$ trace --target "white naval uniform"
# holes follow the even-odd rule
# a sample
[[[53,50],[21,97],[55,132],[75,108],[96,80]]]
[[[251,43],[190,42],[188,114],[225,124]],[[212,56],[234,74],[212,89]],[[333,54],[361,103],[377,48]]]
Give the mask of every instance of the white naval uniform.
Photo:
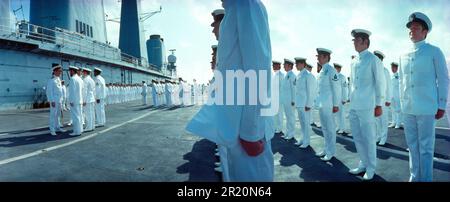
[[[170,95],[171,101],[173,106],[177,106],[178,104],[177,97],[175,96],[178,91],[177,89],[177,85],[173,84],[170,84]]]
[[[60,120],[58,120],[59,127],[62,128],[64,124],[63,115],[63,111],[67,110],[67,104],[66,106],[67,96],[67,90],[66,86],[61,83],[62,95],[61,109]]]
[[[106,100],[105,100],[107,105],[112,104],[111,101],[111,88],[110,86],[106,86],[105,84],[106,92],[106,97],[105,95]],[[97,86],[97,81],[95,77],[96,84]],[[97,118],[96,120],[98,120]]]
[[[83,80],[76,74],[71,77],[69,87],[68,103],[69,102],[71,106],[71,116],[72,120],[73,132],[75,135],[79,135],[83,132],[82,117],[82,110],[81,112],[83,101],[83,95],[82,97],[83,91]]]
[[[335,68],[328,63],[323,65],[319,74],[318,83],[318,96],[317,100],[319,109],[319,113],[323,136],[324,138],[324,151],[327,157],[332,157],[335,155],[336,149],[335,145],[336,143],[336,135],[333,111],[334,106],[338,107],[340,101],[338,96],[339,80],[337,72]]]
[[[147,105],[147,85],[145,82],[142,86],[142,90],[141,92],[143,103],[143,105]]]
[[[96,84],[96,99],[100,101],[99,102],[95,104],[95,110],[96,114],[95,119],[98,126],[104,126],[106,122],[105,109],[105,104],[106,106],[105,100],[108,99],[109,101],[109,94],[107,97],[107,93],[108,95],[106,84],[104,79],[101,75],[97,75],[94,79],[94,80]]]
[[[315,87],[316,87],[314,92],[313,93],[313,105],[312,109],[318,109],[317,99],[318,97],[318,82],[316,77],[311,71],[310,73],[313,77],[313,82]],[[310,121],[312,125],[314,123],[314,119],[312,117],[312,113],[311,111],[311,116]]]
[[[158,84],[157,87],[159,101],[160,105],[165,105],[166,103],[165,104],[164,91],[164,86],[162,84]]]
[[[316,88],[317,88],[314,76],[305,68],[297,75],[295,89],[296,89],[295,96],[295,103],[297,110],[301,128],[301,132],[303,136],[301,141],[303,145],[310,145],[311,117],[311,111],[313,107],[313,103],[315,96]],[[305,111],[305,106],[311,109],[309,111]]]
[[[153,105],[154,107],[158,107],[160,105],[159,100],[158,91],[157,89],[158,87],[156,83],[153,83],[152,86],[152,97]]]
[[[186,89],[184,87],[183,82],[180,82],[178,85],[178,91],[179,89],[178,93],[179,92],[177,96],[179,97],[179,105],[183,106],[185,105],[184,100],[184,92]]]
[[[380,141],[379,142],[384,144],[386,142],[388,133],[388,108],[385,104],[385,102],[387,102],[391,103],[392,97],[392,89],[390,76],[389,72],[387,68],[383,67],[384,84],[385,94],[384,99],[382,103],[382,108],[383,114],[379,117],[377,118],[376,127],[376,141]]]
[[[392,117],[392,121],[395,126],[400,127],[400,126],[402,122],[401,114],[400,97],[400,86],[399,88],[400,83],[399,76],[399,72],[395,72],[397,73],[394,73],[391,80],[392,90],[392,100],[391,105]]]
[[[67,90],[66,86],[61,84],[62,92],[62,108],[63,110],[67,110]]]
[[[410,181],[433,181],[433,161],[435,141],[435,115],[438,109],[445,110],[447,104],[449,85],[448,68],[443,53],[438,47],[428,44],[424,40],[414,44],[413,50],[401,57],[399,73],[400,81],[400,93],[401,109],[403,116],[406,140],[408,145],[410,157]]]
[[[280,99],[282,106],[284,115],[286,116],[286,132],[285,136],[286,138],[290,138],[294,137],[295,131],[295,106],[292,106],[292,103],[295,103],[295,81],[296,77],[292,70],[287,72],[282,82],[281,88],[282,88],[281,92],[280,93],[281,101]]]
[[[235,103],[232,105],[204,105],[201,110],[197,113],[187,127],[188,131],[213,141],[220,145],[224,145],[227,149],[227,156],[228,160],[230,181],[273,181],[274,167],[273,154],[271,148],[271,139],[273,136],[273,128],[272,117],[262,116],[260,110],[265,107],[259,103],[256,105],[238,105]],[[217,55],[219,63],[217,70],[225,75],[226,70],[243,70],[244,72],[248,70],[264,70],[270,87],[271,47],[267,15],[266,9],[260,0],[246,1],[230,1],[226,0],[223,5],[227,13],[221,23],[220,35]],[[256,157],[249,156],[244,150],[239,142],[239,138],[246,141],[255,142],[259,140],[264,141],[264,151]],[[222,83],[225,93],[227,87],[225,78]],[[248,86],[246,86],[246,95],[248,96]]]
[[[198,103],[198,94],[199,96],[198,90],[198,86],[196,82],[194,82],[192,86],[192,90],[193,100],[192,104],[195,105],[199,104]]]
[[[339,110],[335,115],[337,130],[345,131],[345,116],[344,104],[342,104],[348,100],[348,86],[346,77],[341,73],[338,73],[339,85],[338,90]]]
[[[46,89],[46,93],[47,99],[50,104],[49,126],[50,133],[51,132],[55,132],[61,130],[59,125],[61,113],[62,106],[63,96],[61,81],[59,77],[53,76],[52,78],[48,80]],[[51,105],[52,101],[55,105],[53,108]]]
[[[375,121],[374,110],[376,106],[382,106],[383,99],[385,91],[382,87],[382,82],[384,78],[383,67],[380,59],[366,49],[360,53],[353,61],[351,72],[351,85],[352,87],[349,117],[351,129],[356,149],[360,159],[358,167],[366,170],[366,172],[371,172],[375,173],[376,165],[376,153],[375,130]]]
[[[283,106],[281,101],[282,83],[285,76],[286,75],[279,70],[275,72],[273,77],[272,80],[272,85],[274,86],[278,86],[278,97],[272,96],[272,99],[278,99],[278,101],[272,101],[272,103],[278,103],[278,113],[273,117],[274,121],[274,132],[277,133],[282,132],[283,118]],[[277,84],[274,82],[278,82]]]
[[[171,96],[171,85],[170,83],[166,83],[164,87],[165,87],[165,92],[164,90],[166,101],[166,103],[168,107],[171,107],[173,104]]]
[[[183,101],[184,105],[189,106],[191,105],[191,100],[192,96],[191,91],[191,87],[188,83],[184,83],[183,86],[184,91],[183,89],[184,94],[183,97]]]
[[[84,85],[83,92],[84,92],[83,97],[84,103],[87,104],[83,107],[86,118],[86,124],[85,131],[91,131],[95,129],[95,104],[96,100],[95,95],[96,91],[95,87],[96,85],[94,81],[89,74],[83,80]]]

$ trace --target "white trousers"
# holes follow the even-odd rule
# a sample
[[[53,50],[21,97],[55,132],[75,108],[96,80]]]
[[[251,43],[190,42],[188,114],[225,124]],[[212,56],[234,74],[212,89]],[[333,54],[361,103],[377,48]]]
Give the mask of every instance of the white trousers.
[[[334,114],[336,122],[337,128],[337,130],[345,130],[345,120],[344,113],[345,115],[344,108],[344,104],[343,106],[341,102],[338,107],[339,107],[339,111],[338,112]]]
[[[433,161],[435,142],[435,123],[436,123],[434,115],[417,115],[403,114],[404,120],[404,125],[406,141],[408,145],[409,151],[410,180],[410,181],[415,182],[429,182],[433,180]]]
[[[100,103],[96,103],[95,106],[95,115],[96,115],[95,119],[97,123],[97,125],[105,125],[106,121],[105,110],[105,101],[104,99],[100,99]]]
[[[153,106],[158,107],[159,105],[159,96],[156,94],[152,94],[152,96]]]
[[[323,107],[319,109],[319,113],[321,125],[321,127],[324,139],[324,144],[325,148],[324,150],[327,156],[333,156],[335,155],[336,147],[335,148],[336,142],[336,136],[334,118],[332,111],[332,108],[324,107]]]
[[[274,127],[275,133],[282,132],[283,117],[283,113],[284,109],[282,108],[283,106],[284,105],[280,104],[279,105],[278,113],[273,117],[274,119]]]
[[[289,137],[293,137],[295,133],[295,115],[294,113],[295,107],[292,106],[291,103],[283,103],[283,107],[284,113],[286,117],[286,128],[287,130],[285,135]]]
[[[50,102],[50,106],[49,123],[49,129],[51,132],[55,132],[61,128],[59,126],[61,114],[61,103],[57,102],[55,102],[55,107],[52,107]]]
[[[71,106],[71,116],[72,120],[73,132],[74,134],[79,135],[83,132],[82,120],[82,116],[81,112],[82,106],[81,104],[76,104],[73,106]]]
[[[259,156],[255,157],[248,156],[240,144],[235,144],[234,148],[227,148],[227,152],[229,171],[230,182],[272,182],[274,175],[274,162],[272,150],[270,141],[269,143],[265,142],[264,150]]]
[[[352,134],[356,149],[360,159],[358,167],[362,168],[366,168],[367,171],[371,171],[375,172],[376,164],[376,153],[375,130],[375,121],[374,112],[373,108],[368,110],[350,110],[349,117]]]
[[[298,107],[297,110],[301,128],[301,132],[303,136],[302,140],[301,138],[302,144],[309,145],[310,143],[310,135],[311,127],[310,123],[311,123],[310,119],[311,115],[311,108],[309,111],[305,111],[305,108],[303,107]]]
[[[144,94],[142,96],[143,105],[147,105],[147,96],[148,95]]]
[[[95,128],[95,103],[93,102],[91,103],[86,103],[86,105],[82,108],[84,108],[84,112],[86,119],[86,125],[85,130],[87,131],[94,130]]]
[[[391,107],[392,117],[392,122],[397,126],[401,126],[399,125],[403,122],[402,117],[400,105],[400,101],[399,98],[394,98],[391,103]]]
[[[385,142],[386,142],[388,133],[388,114],[387,107],[383,106],[382,109],[383,112],[381,116],[377,117],[376,118],[376,141]]]

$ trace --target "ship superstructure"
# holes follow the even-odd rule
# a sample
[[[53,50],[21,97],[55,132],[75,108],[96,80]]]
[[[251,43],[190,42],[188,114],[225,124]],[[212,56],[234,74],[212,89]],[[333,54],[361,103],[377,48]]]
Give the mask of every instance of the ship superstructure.
[[[147,50],[158,50],[162,53],[150,55],[164,57],[163,39],[157,39],[163,44],[152,42],[160,46],[155,48],[151,47],[146,47],[141,35],[134,39],[138,41],[124,50],[111,46],[107,39],[107,35],[103,7],[103,1],[77,0],[30,0],[30,22],[24,21],[15,22],[15,26],[10,26],[10,0],[2,0],[0,4],[0,61],[0,110],[30,108],[37,102],[45,101],[45,94],[43,88],[51,75],[51,63],[58,63],[62,65],[64,70],[68,70],[69,65],[90,68],[98,67],[102,69],[107,83],[135,84],[154,79],[173,79],[173,69],[166,70],[167,63],[152,64],[147,61],[167,61],[163,58],[148,58]],[[139,16],[139,9],[127,9],[124,16]],[[136,30],[140,33],[141,28],[139,23],[132,25],[122,19],[123,24],[130,29],[134,26]],[[124,4],[139,5],[140,0],[122,1],[122,8],[129,6]],[[130,33],[122,32],[120,38],[130,39]],[[64,73],[62,80],[68,80],[68,74]],[[133,49],[141,50],[139,54],[132,53]]]

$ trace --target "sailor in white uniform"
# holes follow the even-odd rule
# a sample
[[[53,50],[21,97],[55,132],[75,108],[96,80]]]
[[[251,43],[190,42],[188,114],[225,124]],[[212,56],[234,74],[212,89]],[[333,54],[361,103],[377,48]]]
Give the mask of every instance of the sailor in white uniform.
[[[318,93],[317,80],[312,71],[313,66],[307,63],[306,68],[311,74],[310,75],[312,76],[312,80],[313,84],[315,87],[314,92],[313,90],[313,95],[312,99],[313,99],[312,109],[315,109],[316,98],[317,98]],[[314,125],[314,119],[312,117],[312,112],[310,112],[310,124],[311,126]]]
[[[329,161],[334,157],[336,150],[335,143],[336,145],[336,138],[335,123],[333,114],[339,111],[339,104],[341,101],[338,96],[339,80],[338,75],[336,69],[332,67],[329,63],[331,58],[332,51],[328,49],[324,48],[316,48],[318,61],[322,68],[319,75],[318,82],[318,95],[317,102],[319,109],[319,113],[323,136],[324,138],[324,150],[315,155],[322,158],[320,159],[324,161]]]
[[[313,102],[315,97],[316,85],[314,76],[306,69],[306,58],[295,57],[296,67],[299,72],[296,79],[295,86],[295,105],[297,110],[301,128],[302,139],[296,143],[301,148],[306,148],[310,145],[311,117],[311,110],[313,106]]]
[[[230,181],[228,165],[227,149],[228,148],[223,145],[217,144],[218,148],[217,149],[219,154],[220,160],[220,162],[216,162],[220,165],[215,164],[219,167],[215,167],[215,171],[221,172],[223,181],[228,182]],[[211,23],[211,27],[213,27],[212,33],[213,32],[216,38],[216,40],[219,40],[219,35],[220,35],[219,31],[220,25],[225,15],[225,10],[223,9],[215,9],[211,14],[213,18],[213,22]],[[217,56],[217,45],[214,45],[210,48],[212,48],[212,54],[211,68],[212,70],[216,69],[217,61],[216,62]],[[208,99],[212,99],[213,95],[214,96],[211,92],[211,96],[210,98],[208,93]]]
[[[71,77],[69,87],[69,93],[68,100],[70,104],[71,115],[73,123],[72,124],[73,128],[73,132],[69,135],[74,136],[80,135],[83,131],[82,118],[82,110],[81,112],[83,101],[83,80],[79,77],[77,73],[76,73],[79,69],[78,67],[70,66],[69,68],[69,72]]]
[[[86,117],[86,125],[84,131],[86,132],[93,131],[95,128],[95,110],[96,94],[95,96],[96,91],[95,86],[96,86],[94,81],[91,77],[90,75],[91,73],[91,69],[87,68],[83,68],[84,79],[83,80],[84,85],[83,92],[84,92],[83,97],[84,103],[83,101],[84,110]]]
[[[376,163],[375,121],[375,117],[382,116],[382,105],[384,95],[383,82],[384,76],[382,63],[375,55],[368,51],[370,44],[370,38],[371,32],[363,29],[355,29],[350,33],[354,37],[353,42],[355,49],[359,54],[353,61],[351,72],[352,93],[350,99],[350,109],[349,116],[351,129],[356,149],[360,159],[358,167],[349,171],[352,174],[356,175],[365,172],[362,180],[371,180],[375,173]]]
[[[156,80],[152,80],[152,97],[153,105],[154,107],[158,107],[160,106],[158,91],[158,85],[157,87],[158,82]]]
[[[198,103],[198,98],[199,92],[198,92],[199,90],[198,85],[196,81],[196,79],[193,80],[192,89],[192,94],[193,98],[192,100],[194,101],[190,102],[194,105],[197,105]]]
[[[169,80],[166,80],[165,83],[164,88],[165,92],[164,90],[166,101],[166,103],[168,107],[172,107],[173,105],[172,97],[171,95],[172,89],[172,85]]]
[[[382,107],[382,111],[385,112],[381,116],[377,118],[376,127],[376,141],[379,145],[383,145],[385,144],[387,140],[388,130],[388,108],[390,107],[392,98],[392,91],[390,75],[388,69],[383,66],[383,78],[384,83],[383,88],[385,93],[383,106]],[[382,62],[385,57],[385,55],[380,51],[374,51],[374,55],[376,55]]]
[[[344,108],[345,104],[348,99],[348,85],[346,77],[341,73],[342,67],[342,65],[338,63],[333,63],[333,65],[336,70],[338,74],[339,83],[338,88],[338,92],[339,108],[340,110],[336,113],[335,114],[337,129],[337,133],[340,134],[344,134],[346,129],[345,126],[345,112]]]
[[[293,138],[295,133],[295,112],[294,114],[295,108],[295,82],[296,76],[292,71],[294,63],[293,61],[288,59],[284,59],[284,68],[286,72],[285,76],[281,84],[280,100],[282,105],[283,113],[286,117],[286,133],[282,137],[287,140]]]
[[[424,14],[419,12],[415,12],[410,15],[406,25],[409,29],[409,35],[413,45],[412,49],[400,58],[400,93],[401,109],[403,117],[406,141],[409,147],[410,161],[410,181],[414,182],[433,181],[433,161],[435,141],[435,128],[436,120],[440,119],[444,116],[448,97],[449,83],[448,69],[445,58],[442,51],[437,47],[426,42],[425,39],[432,29],[432,24],[429,18]]]
[[[182,78],[179,78],[178,90],[179,92],[179,101],[181,106],[186,106],[187,102],[186,104],[185,99],[184,97],[186,89],[185,88],[184,82]]]
[[[86,117],[85,116],[85,112],[83,108],[83,105],[80,110],[81,110],[82,123],[83,127],[85,125],[85,121]],[[81,77],[83,77],[82,73],[82,69],[80,68],[79,67],[76,71],[77,76],[78,75],[82,82],[83,82],[83,78]],[[84,87],[84,82],[83,84],[83,89]],[[82,88],[82,92],[84,91]],[[83,100],[82,101],[83,103]]]
[[[160,101],[161,105],[165,105],[165,106],[167,105],[165,97],[165,82],[164,80],[160,80],[159,85],[159,93]]]
[[[401,127],[402,121],[401,115],[400,96],[400,86],[399,88],[400,83],[398,70],[399,64],[396,62],[392,62],[391,65],[391,70],[393,74],[391,80],[392,96],[391,107],[392,117],[392,121],[391,125],[389,125],[390,128],[394,127],[397,129]]]
[[[109,99],[109,96],[107,96],[108,92],[107,91],[106,83],[104,79],[101,75],[102,70],[99,68],[94,68],[94,73],[95,79],[94,77],[95,85],[95,91],[96,89],[95,97],[96,95],[95,113],[96,127],[101,127],[105,125],[106,121],[105,111],[105,107],[106,103],[105,104],[106,99]]]
[[[273,118],[274,118],[274,133],[277,134],[285,134],[282,132],[283,118],[283,111],[280,94],[281,94],[282,90],[282,83],[285,76],[280,70],[281,68],[281,62],[276,61],[272,61],[272,65],[274,73],[272,80],[272,86],[279,87],[277,88],[278,92],[278,94],[277,92],[278,97],[275,97],[275,95],[272,95],[272,99],[274,99],[275,100],[271,103],[274,104],[278,103],[279,107],[278,108],[278,113],[275,114]]]
[[[259,101],[257,105],[239,105],[235,103],[231,105],[222,105],[214,104],[209,106],[205,105],[187,126],[188,131],[207,138],[220,145],[224,145],[227,149],[229,167],[230,181],[273,181],[274,164],[270,141],[273,136],[272,117],[261,115],[261,111],[264,107]],[[221,24],[218,51],[218,70],[223,76],[227,70],[253,70],[265,72],[266,80],[267,84],[258,88],[270,89],[270,83],[271,47],[267,13],[263,3],[259,0],[245,1],[223,0],[223,4],[226,14]],[[226,78],[220,83],[226,93],[227,84]],[[248,85],[246,85],[245,96],[249,99]]]
[[[142,81],[141,93],[143,102],[143,105],[147,105],[147,85],[145,81]]]
[[[46,89],[46,93],[47,99],[50,104],[49,126],[50,132],[51,135],[56,136],[56,132],[66,132],[59,125],[62,107],[63,98],[63,94],[62,89],[60,77],[62,72],[62,67],[58,64],[53,64],[52,67],[52,78],[48,80]]]
[[[60,119],[58,123],[60,128],[62,128],[64,124],[64,120],[63,113],[64,111],[68,111],[67,105],[67,90],[64,79],[63,81],[62,79],[61,82],[62,96],[61,113]]]

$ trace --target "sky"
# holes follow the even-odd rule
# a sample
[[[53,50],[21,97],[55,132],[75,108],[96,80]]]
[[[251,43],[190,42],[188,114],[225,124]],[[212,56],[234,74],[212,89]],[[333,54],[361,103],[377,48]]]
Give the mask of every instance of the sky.
[[[395,61],[412,46],[405,25],[410,14],[417,11],[425,13],[432,21],[433,27],[427,38],[428,42],[441,48],[447,60],[447,65],[450,65],[450,11],[450,0],[306,0],[262,0],[268,12],[273,60],[281,61],[285,58],[306,57],[308,63],[313,64],[315,72],[317,62],[315,48],[323,47],[333,51],[331,63],[339,63],[344,66],[342,72],[345,76],[349,76],[350,57],[357,54],[352,44],[351,30],[358,28],[366,29],[372,32],[371,39],[370,51],[381,50],[386,56],[384,64],[389,70],[391,62]],[[196,79],[201,83],[205,83],[213,76],[210,69],[211,51],[211,45],[217,44],[210,25],[212,21],[211,11],[221,7],[221,0],[141,0],[142,13],[158,10],[161,5],[163,11],[144,22],[146,39],[153,34],[159,34],[165,39],[165,46],[169,55],[169,49],[176,49],[178,75],[188,81]],[[120,17],[120,2],[116,0],[104,0],[105,12],[111,18]],[[114,46],[118,46],[120,24],[107,21],[108,39]],[[11,9],[16,9],[24,4],[25,19],[29,16],[29,0],[11,0]],[[22,18],[21,12],[17,17]]]

